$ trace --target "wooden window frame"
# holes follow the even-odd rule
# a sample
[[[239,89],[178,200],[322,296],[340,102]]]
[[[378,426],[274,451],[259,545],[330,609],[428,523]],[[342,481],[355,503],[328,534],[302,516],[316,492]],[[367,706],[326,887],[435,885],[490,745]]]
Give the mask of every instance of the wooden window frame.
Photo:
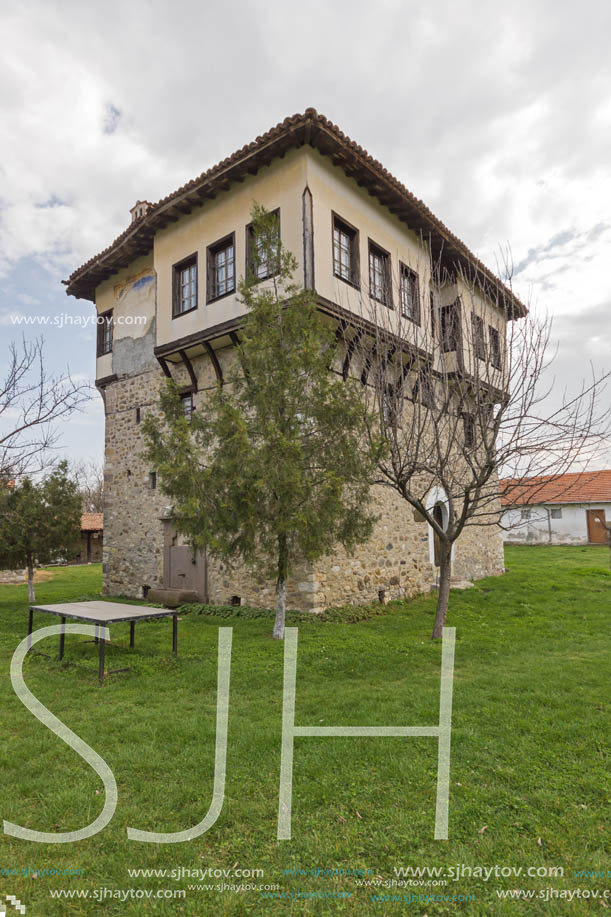
[[[461,317],[461,304],[459,298],[452,302],[441,307],[439,311],[440,337],[441,348],[443,353],[455,353],[459,354],[461,351],[462,340]],[[446,316],[452,315],[452,311],[455,316],[453,329],[456,336],[450,339],[448,335],[447,321]],[[456,346],[448,346],[453,343]]]
[[[492,325],[488,325],[489,352],[489,357],[491,365],[499,371],[502,367],[502,360],[501,337],[499,329]],[[493,346],[493,339],[495,343]]]
[[[431,374],[429,370],[422,368],[418,371],[416,380],[412,390],[412,401],[430,409],[434,409],[435,405],[435,394]]]
[[[194,311],[198,308],[199,300],[199,280],[198,253],[195,252],[172,265],[172,319],[178,318]],[[185,269],[195,265],[195,305],[181,311],[180,279],[181,272]]]
[[[390,309],[393,309],[391,258],[390,253],[368,237],[368,268],[369,294],[370,298]],[[384,265],[384,292],[385,298],[381,299],[372,292],[371,273],[371,259],[372,255],[382,257]]]
[[[360,241],[359,230],[332,210],[331,237],[333,268],[333,275],[344,282],[356,289],[360,289]],[[340,231],[344,231],[351,239],[351,252],[350,277],[345,277],[337,268],[338,264],[335,253],[335,235],[336,225]]]
[[[463,425],[464,443],[466,448],[470,449],[475,447],[476,439],[476,430],[475,415],[469,412],[463,412],[462,415]]]
[[[191,392],[185,392],[179,395],[181,402],[182,406],[184,415],[189,423],[190,421],[194,410],[193,393]],[[185,406],[188,402],[189,407],[187,410]]]
[[[246,241],[246,273],[247,279],[251,282],[257,283],[262,282],[276,276],[279,272],[279,263],[276,267],[276,270],[269,271],[265,276],[255,276],[252,257],[252,246],[254,235],[252,222],[245,227]],[[275,216],[278,222],[278,234],[279,248],[281,241],[281,216],[279,207],[270,212],[270,215]]]
[[[235,232],[231,232],[207,247],[206,252],[207,279],[206,288],[206,302],[208,305],[236,292],[236,257]],[[219,294],[217,290],[217,279],[214,259],[216,254],[220,251],[228,249],[231,246],[233,250],[233,276],[232,287],[224,292]]]
[[[471,333],[473,352],[475,357],[486,362],[487,354],[484,318],[473,311],[471,313]]]
[[[113,352],[113,310],[110,309],[98,315],[96,350],[96,355],[98,358]],[[106,334],[107,329],[111,329],[109,335]],[[109,346],[106,346],[107,339],[109,342]]]
[[[419,275],[414,270],[400,260],[399,265],[399,301],[402,317],[407,319],[419,327],[421,323],[421,309],[420,298]],[[404,308],[404,280],[408,281],[412,284],[412,288],[414,292],[414,315],[409,315]]]

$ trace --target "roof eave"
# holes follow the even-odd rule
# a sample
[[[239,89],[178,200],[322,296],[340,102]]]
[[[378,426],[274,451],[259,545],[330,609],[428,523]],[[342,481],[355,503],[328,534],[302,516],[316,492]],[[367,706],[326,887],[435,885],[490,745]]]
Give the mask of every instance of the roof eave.
[[[150,210],[121,233],[109,247],[76,270],[64,284],[68,295],[95,301],[95,290],[99,284],[140,256],[152,251],[155,232],[228,189],[233,182],[240,182],[292,148],[308,144],[328,157],[414,231],[419,231],[430,243],[433,257],[451,265],[465,264],[496,291],[509,318],[524,317],[528,310],[520,301],[431,211],[380,164],[330,122],[311,108],[302,115],[293,116],[157,203]]]

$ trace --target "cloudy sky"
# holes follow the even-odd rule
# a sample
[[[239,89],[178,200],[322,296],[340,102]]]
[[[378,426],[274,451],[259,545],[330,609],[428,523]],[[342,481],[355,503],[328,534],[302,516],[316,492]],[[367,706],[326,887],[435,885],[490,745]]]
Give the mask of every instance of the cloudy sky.
[[[554,314],[558,384],[577,384],[593,360],[598,372],[611,368],[611,76],[611,5],[603,2],[559,3],[548,0],[504,3],[395,0],[296,3],[292,0],[220,4],[156,0],[89,2],[25,0],[2,12],[3,51],[0,60],[0,332],[4,354],[10,340],[36,332],[13,325],[18,315],[91,316],[92,304],[67,298],[60,280],[107,244],[128,224],[129,209],[138,198],[157,200],[292,113],[314,106],[361,144],[431,208],[483,260],[495,269],[500,248],[510,246],[515,266],[514,285],[520,297]],[[94,379],[94,331],[74,327],[45,329],[50,366]],[[62,426],[62,447],[71,457],[102,456],[103,415],[97,394],[85,412]]]

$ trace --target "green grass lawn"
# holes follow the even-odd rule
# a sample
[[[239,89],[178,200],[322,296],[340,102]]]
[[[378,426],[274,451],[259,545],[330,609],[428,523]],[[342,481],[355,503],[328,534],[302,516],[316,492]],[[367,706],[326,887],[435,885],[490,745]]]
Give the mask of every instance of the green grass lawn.
[[[113,625],[106,668],[129,665],[132,671],[97,682],[97,649],[79,636],[67,637],[65,661],[57,660],[57,637],[39,646],[53,655],[29,654],[23,669],[30,691],[109,763],[117,780],[120,801],[111,824],[93,838],[74,844],[37,844],[3,836],[0,870],[35,870],[38,877],[2,876],[2,892],[20,897],[30,915],[113,914],[470,914],[474,915],[606,913],[599,901],[582,899],[521,902],[498,899],[497,889],[611,889],[611,879],[576,877],[574,870],[609,870],[609,705],[611,581],[606,548],[510,547],[506,551],[507,574],[452,594],[448,624],[457,628],[450,791],[449,842],[433,840],[438,743],[432,738],[300,738],[295,741],[292,841],[276,841],[282,706],[283,645],[271,640],[271,620],[187,615],[179,623],[179,657],[172,657],[170,620],[138,624],[135,650],[128,650],[129,626]],[[296,725],[435,725],[438,715],[441,645],[430,643],[434,597],[388,605],[386,614],[357,623],[317,622],[300,626],[296,710]],[[2,699],[2,818],[41,831],[73,831],[95,819],[103,806],[103,785],[91,768],[26,710],[12,690],[9,674],[10,657],[27,630],[27,588],[0,586],[0,668]],[[227,777],[223,810],[210,832],[187,844],[154,845],[127,841],[126,827],[170,833],[199,823],[211,803],[214,764],[218,626],[233,626]],[[563,867],[565,878],[466,878],[436,887],[358,887],[354,876],[286,875],[282,870],[372,870],[371,880],[395,879],[394,867],[449,867],[460,863],[472,867]],[[95,598],[101,585],[100,566],[57,568],[52,579],[37,585],[37,604]],[[263,869],[263,878],[130,877],[128,869],[203,869]],[[264,899],[259,891],[188,890],[189,886],[224,883],[277,884],[284,893],[352,894],[350,898]],[[183,900],[94,898],[101,890],[187,890]],[[473,895],[474,901],[373,901],[372,894]],[[53,899],[49,890],[88,890],[91,898]],[[45,870],[83,870],[81,875],[45,875]],[[57,619],[38,615],[34,627],[57,623]]]

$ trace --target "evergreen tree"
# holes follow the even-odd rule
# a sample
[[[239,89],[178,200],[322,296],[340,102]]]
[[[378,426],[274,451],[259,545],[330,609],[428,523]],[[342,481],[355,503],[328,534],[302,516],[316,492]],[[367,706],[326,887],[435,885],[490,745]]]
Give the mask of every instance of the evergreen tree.
[[[30,604],[36,600],[33,580],[35,567],[60,559],[70,559],[78,553],[80,534],[81,499],[75,482],[69,478],[67,462],[61,462],[51,474],[38,483],[27,477],[15,486],[6,482],[0,488],[0,568],[5,569],[27,568],[28,584],[28,600]]]
[[[144,426],[148,457],[159,471],[162,490],[174,499],[174,520],[178,529],[189,537],[194,547],[202,547],[229,564],[238,560],[257,573],[275,579],[277,598],[274,638],[283,639],[287,579],[300,561],[313,562],[341,542],[348,550],[369,537],[375,520],[369,508],[369,485],[377,460],[377,446],[367,437],[366,410],[359,385],[352,380],[345,381],[329,370],[335,339],[333,328],[318,312],[315,294],[292,282],[298,260],[281,245],[277,218],[255,203],[253,209],[248,274],[239,284],[239,294],[247,310],[237,349],[237,365],[227,380],[191,418],[185,417],[174,385],[170,381],[161,396],[161,419],[150,415]]]

